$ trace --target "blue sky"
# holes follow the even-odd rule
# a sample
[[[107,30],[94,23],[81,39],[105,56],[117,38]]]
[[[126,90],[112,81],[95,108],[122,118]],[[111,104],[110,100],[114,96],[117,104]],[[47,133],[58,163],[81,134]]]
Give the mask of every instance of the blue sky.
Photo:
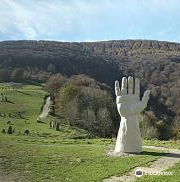
[[[69,41],[90,41],[109,40],[132,39],[148,39],[180,42],[180,0],[104,0],[0,0],[0,41],[7,40],[19,40],[25,39]]]

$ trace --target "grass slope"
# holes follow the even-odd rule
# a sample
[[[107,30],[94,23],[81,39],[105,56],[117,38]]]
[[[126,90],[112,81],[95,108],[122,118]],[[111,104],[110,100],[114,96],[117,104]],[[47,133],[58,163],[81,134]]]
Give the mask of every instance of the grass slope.
[[[61,132],[57,132],[49,127],[49,122],[54,119],[54,118],[50,116],[46,118],[45,123],[37,123],[37,118],[41,112],[41,108],[44,102],[44,97],[47,93],[44,91],[42,86],[29,85],[25,85],[24,84],[23,89],[15,90],[4,89],[6,88],[6,84],[4,83],[5,84],[0,84],[0,93],[2,93],[6,95],[8,99],[8,102],[1,101],[1,97],[0,100],[0,111],[2,116],[0,116],[0,132],[3,129],[7,130],[9,126],[8,121],[11,121],[11,125],[15,130],[14,136],[15,135],[23,135],[25,130],[27,129],[30,131],[30,135],[33,136],[51,137],[68,138],[72,138],[77,136],[75,135],[88,135],[86,134],[88,133],[83,130],[75,128],[70,127],[66,125],[61,124]],[[22,114],[22,118],[19,117],[19,112],[23,113]],[[11,114],[11,116],[8,115]]]
[[[4,128],[7,130],[8,126],[7,121],[11,121],[16,132],[11,135],[0,133],[0,169],[7,173],[16,173],[20,175],[19,181],[38,182],[42,181],[57,182],[85,182],[100,181],[105,178],[115,175],[121,175],[126,173],[135,167],[139,166],[148,165],[153,161],[165,154],[158,151],[151,151],[146,149],[143,154],[139,156],[121,157],[118,158],[114,157],[106,157],[104,151],[114,146],[114,140],[110,139],[84,139],[78,140],[72,138],[77,138],[77,136],[84,136],[88,135],[85,131],[62,124],[60,131],[56,131],[50,128],[48,122],[54,119],[53,117],[48,117],[45,124],[37,123],[36,119],[40,112],[40,109],[43,103],[43,98],[46,93],[41,86],[24,85],[23,90],[1,90],[1,92],[6,93],[7,97],[11,102],[0,102],[0,112],[4,113],[7,115],[0,118],[0,131]],[[155,141],[151,142],[145,141],[146,144],[153,145],[161,145],[165,146],[168,144]],[[17,113],[24,110],[23,115],[24,119],[20,118]],[[24,130],[27,129],[30,131],[30,135],[24,135]],[[172,170],[178,171],[179,164]],[[13,117],[8,117],[9,113],[13,114]],[[180,177],[179,173],[175,173],[176,177]],[[159,179],[165,181],[164,177],[159,177]],[[0,87],[6,87],[3,83]],[[24,123],[26,119],[28,123]],[[173,180],[173,178],[168,181]]]
[[[43,139],[43,138],[36,140],[35,138],[26,136],[22,137],[14,136],[12,141],[12,136],[5,136],[3,140],[0,145],[1,148],[0,153],[1,158],[3,158],[4,162],[3,164],[5,168],[9,170],[9,171],[20,172],[26,177],[28,181],[51,181],[56,182],[63,181],[72,181],[83,182],[100,181],[103,179],[113,175],[121,175],[129,171],[133,168],[140,165],[145,165],[163,155],[159,152],[153,153],[156,155],[150,155],[147,153],[141,156],[124,157],[120,158],[112,157],[106,157],[104,154],[105,149],[107,149],[111,141],[107,140],[94,139],[88,140],[67,140],[54,142],[49,139]]]

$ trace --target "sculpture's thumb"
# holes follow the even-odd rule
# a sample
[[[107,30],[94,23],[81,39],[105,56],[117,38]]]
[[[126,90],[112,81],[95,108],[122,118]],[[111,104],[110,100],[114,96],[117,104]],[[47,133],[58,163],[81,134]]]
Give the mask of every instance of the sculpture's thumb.
[[[149,98],[150,94],[150,90],[146,90],[144,93],[142,100],[143,108],[143,109],[147,107],[147,105]]]

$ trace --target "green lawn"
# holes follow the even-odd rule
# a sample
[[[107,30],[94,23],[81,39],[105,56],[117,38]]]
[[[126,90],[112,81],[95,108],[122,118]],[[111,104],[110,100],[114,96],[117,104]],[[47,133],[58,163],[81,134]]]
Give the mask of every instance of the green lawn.
[[[73,128],[67,125],[61,124],[59,132],[49,128],[49,121],[55,119],[51,116],[46,119],[44,123],[37,123],[36,119],[40,113],[40,109],[44,101],[43,99],[46,93],[41,86],[24,85],[23,90],[2,90],[0,91],[6,94],[10,102],[0,102],[0,112],[5,113],[6,116],[0,116],[0,130],[9,128],[8,127],[7,121],[11,121],[12,125],[16,132],[11,135],[0,133],[0,164],[5,172],[18,173],[23,179],[23,181],[34,182],[48,181],[49,182],[83,182],[102,181],[102,179],[115,175],[121,175],[126,173],[135,167],[148,165],[153,161],[166,154],[159,151],[154,151],[146,149],[143,154],[144,155],[124,157],[107,157],[104,152],[108,149],[114,147],[115,143],[114,139],[74,139],[78,137],[85,137],[89,134],[83,130],[77,128]],[[173,168],[174,173],[173,176],[167,177],[159,176],[158,179],[150,177],[143,181],[172,181],[179,178],[180,180],[180,175],[178,172],[180,164]],[[180,141],[175,141],[161,142],[156,140],[152,141],[145,140],[144,144],[148,145],[165,146],[177,148],[180,148]],[[18,116],[8,117],[9,113],[15,115],[19,111],[23,111],[23,119]],[[26,129],[30,130],[30,135],[23,135]],[[0,87],[4,86],[6,84],[1,84]],[[28,123],[24,123],[26,119]]]
[[[16,133],[23,132],[24,132],[24,130],[28,129],[33,132],[36,128],[36,131],[40,130],[40,132],[43,128],[43,127],[36,124],[36,120],[40,112],[40,109],[43,103],[43,98],[45,94],[45,91],[39,86],[30,86],[26,85],[23,87],[23,91],[22,89],[18,90],[1,90],[0,92],[6,94],[7,98],[8,98],[8,102],[2,102],[0,97],[0,111],[4,116],[0,116],[0,130],[4,129],[3,128],[7,130],[8,127],[7,122],[10,121],[13,125],[11,126],[15,129]],[[22,112],[22,118],[20,118],[18,112]],[[9,117],[9,114],[11,114],[11,117]],[[25,120],[27,121],[25,124]]]
[[[170,140],[166,141],[152,140],[144,140],[143,143],[143,145],[149,145],[158,146],[172,148],[176,149],[180,149],[180,140]]]
[[[44,124],[42,123],[37,123],[37,118],[41,112],[41,108],[44,102],[44,97],[47,93],[45,92],[41,86],[29,85],[25,85],[24,84],[23,89],[16,90],[12,90],[6,89],[0,90],[0,93],[6,94],[7,98],[8,98],[8,102],[2,102],[1,99],[1,94],[0,97],[0,111],[2,116],[0,116],[0,132],[4,129],[7,131],[9,124],[6,123],[11,120],[12,126],[15,130],[14,136],[15,135],[23,135],[25,130],[29,130],[30,131],[30,135],[46,137],[59,137],[60,139],[65,138],[74,138],[77,136],[81,135],[83,136],[88,134],[83,130],[75,128],[72,128],[66,125],[61,124],[61,132],[58,132],[54,130],[49,127],[49,122],[54,119],[54,118],[50,116],[46,119]],[[20,118],[18,112],[22,112],[22,118]],[[0,84],[0,88],[4,86],[5,88],[5,82],[4,84]],[[9,114],[11,114],[11,117],[9,117]]]
[[[104,152],[110,145],[114,144],[112,140],[94,139],[86,139],[78,141],[76,140],[63,140],[54,142],[54,140],[41,138],[35,139],[38,137],[18,136],[9,136],[1,135],[2,139],[0,146],[0,156],[4,159],[9,159],[4,161],[4,165],[5,169],[16,172],[20,172],[30,181],[74,181],[83,182],[100,181],[104,178],[114,175],[121,175],[129,171],[133,168],[140,165],[146,165],[150,162],[164,155],[160,152],[145,151],[147,152],[140,156],[122,157],[117,158],[115,157],[106,157]]]

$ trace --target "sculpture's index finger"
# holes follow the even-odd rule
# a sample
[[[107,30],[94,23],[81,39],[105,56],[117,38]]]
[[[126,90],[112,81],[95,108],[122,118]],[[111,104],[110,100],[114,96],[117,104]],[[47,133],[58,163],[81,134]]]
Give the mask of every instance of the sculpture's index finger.
[[[135,81],[135,96],[136,94],[139,98],[140,96],[140,83],[138,78],[136,78]]]
[[[122,78],[121,89],[121,93],[123,94],[127,94],[127,78],[125,77]]]
[[[119,81],[116,80],[115,83],[115,92],[116,96],[120,96],[120,92]]]

